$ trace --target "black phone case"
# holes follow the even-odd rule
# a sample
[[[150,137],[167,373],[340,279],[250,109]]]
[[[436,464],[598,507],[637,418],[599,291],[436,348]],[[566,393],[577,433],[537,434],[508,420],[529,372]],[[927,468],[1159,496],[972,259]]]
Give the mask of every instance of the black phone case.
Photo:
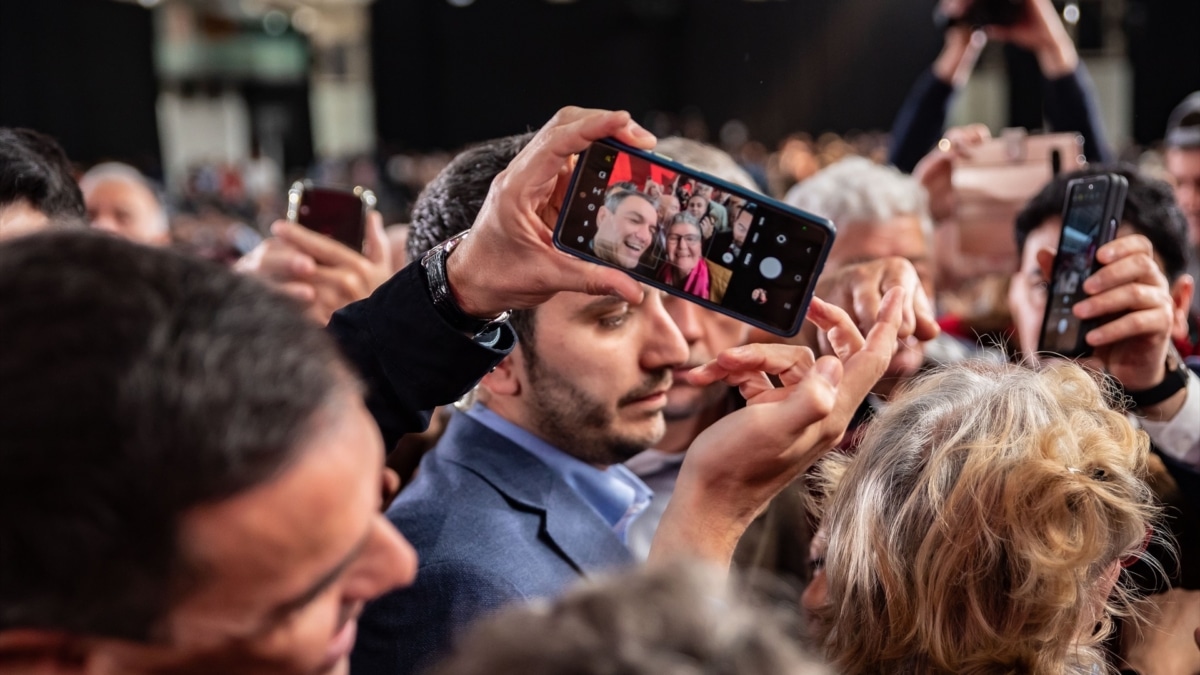
[[[642,159],[677,173],[693,177],[740,198],[768,206],[824,229],[827,235],[814,266],[804,300],[797,309],[795,318],[790,327],[782,329],[737,312],[708,300],[702,299],[654,279],[638,276],[633,278],[669,293],[772,333],[790,338],[799,332],[815,289],[816,281],[825,263],[836,234],[834,223],[828,219],[801,210],[756,192],[737,186],[706,173],[679,163],[656,153],[639,150],[611,138],[593,142],[588,151],[598,146],[610,148]],[[553,238],[555,247],[569,254],[607,267],[628,271],[596,256],[587,254],[564,244],[561,239],[564,224],[571,210],[570,206],[576,197],[576,187],[585,165],[582,152],[566,192],[567,198],[561,208]]]
[[[1121,220],[1129,182],[1119,174],[1100,174],[1076,179],[1069,182],[1061,220],[1065,229],[1072,205],[1071,198],[1077,188],[1102,179],[1107,183],[1107,191],[1099,234],[1096,238],[1096,250],[1114,239]],[[1067,350],[1052,350],[1047,347],[1047,336],[1056,288],[1055,281],[1058,277],[1063,258],[1062,251],[1064,238],[1060,236],[1060,242],[1051,271],[1046,306],[1043,316],[1042,328],[1039,334],[1038,352],[1051,353],[1068,358],[1086,357],[1092,353],[1092,348],[1086,343],[1086,334],[1101,323],[1101,319],[1078,320],[1080,328],[1074,346]],[[1086,274],[1081,281],[1075,297],[1082,298],[1086,295],[1082,290],[1082,283],[1100,268],[1093,255]]]

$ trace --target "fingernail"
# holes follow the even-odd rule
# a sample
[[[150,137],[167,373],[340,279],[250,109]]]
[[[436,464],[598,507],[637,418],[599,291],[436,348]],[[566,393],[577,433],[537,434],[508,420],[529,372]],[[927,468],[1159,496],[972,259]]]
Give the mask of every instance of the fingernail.
[[[652,134],[638,123],[631,119],[628,126],[629,131],[636,135],[645,136],[652,136]]]

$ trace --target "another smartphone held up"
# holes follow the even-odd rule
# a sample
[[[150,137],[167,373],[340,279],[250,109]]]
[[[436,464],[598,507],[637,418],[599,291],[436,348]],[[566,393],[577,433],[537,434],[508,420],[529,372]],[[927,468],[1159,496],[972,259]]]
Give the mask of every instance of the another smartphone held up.
[[[345,188],[317,185],[310,180],[295,182],[288,193],[287,219],[333,239],[360,253],[363,248],[367,212],[375,206],[376,198],[370,190],[361,187]]]
[[[1045,313],[1038,347],[1039,351],[1073,358],[1090,354],[1091,350],[1085,339],[1086,334],[1102,321],[1082,320],[1073,314],[1073,306],[1086,297],[1082,283],[1098,269],[1096,254],[1099,248],[1114,238],[1122,217],[1128,184],[1124,177],[1116,174],[1101,174],[1072,180],[1068,184],[1062,219],[1062,232],[1051,274]]]

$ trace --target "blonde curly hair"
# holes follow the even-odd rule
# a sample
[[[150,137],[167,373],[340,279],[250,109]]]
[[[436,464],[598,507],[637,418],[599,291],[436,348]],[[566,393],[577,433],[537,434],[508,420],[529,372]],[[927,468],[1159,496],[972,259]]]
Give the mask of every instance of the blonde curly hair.
[[[1144,477],[1149,439],[1108,404],[1104,388],[1092,375],[1073,363],[1057,363],[1038,370],[1007,364],[972,362],[944,368],[914,382],[870,426],[854,458],[832,457],[822,469],[826,489],[832,493],[826,505],[828,603],[818,631],[831,664],[845,675],[880,672],[1061,674],[1105,667],[1097,645],[1111,632],[1112,617],[1134,614],[1131,585],[1123,579],[1109,592],[1120,568],[1116,561],[1141,552],[1158,514]]]

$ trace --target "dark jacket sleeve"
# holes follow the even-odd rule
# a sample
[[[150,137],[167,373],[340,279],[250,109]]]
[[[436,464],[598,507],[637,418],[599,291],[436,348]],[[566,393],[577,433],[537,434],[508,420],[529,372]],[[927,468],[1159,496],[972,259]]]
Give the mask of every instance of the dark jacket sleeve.
[[[1076,131],[1082,134],[1084,139],[1084,153],[1090,163],[1108,163],[1114,161],[1115,156],[1107,141],[1093,85],[1084,65],[1081,61],[1075,71],[1067,75],[1051,80],[1044,80],[1044,112],[1050,129],[1063,132]]]
[[[413,262],[378,288],[370,297],[347,306],[334,314],[328,328],[368,387],[367,404],[382,432],[386,448],[390,450],[404,433],[423,430],[428,425],[429,413],[436,406],[449,404],[460,398],[509,353],[515,344],[515,336],[508,324],[501,327],[494,346],[487,346],[456,331],[444,321],[433,305],[418,264]]]
[[[955,90],[952,86],[938,79],[930,69],[926,69],[917,79],[898,112],[892,127],[888,161],[904,173],[911,173],[917,164],[937,143],[944,131],[949,106]]]

